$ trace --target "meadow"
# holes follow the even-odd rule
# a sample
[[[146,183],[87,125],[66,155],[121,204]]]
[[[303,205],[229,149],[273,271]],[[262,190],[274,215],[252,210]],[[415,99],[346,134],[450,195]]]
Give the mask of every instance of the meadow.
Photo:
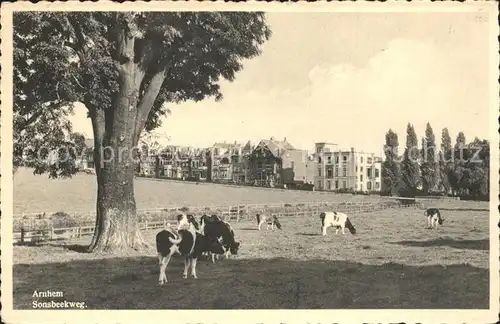
[[[378,200],[378,197],[344,195],[322,192],[300,191],[247,187],[238,187],[219,184],[196,183],[137,178],[134,184],[137,209],[153,209],[173,206],[177,207],[186,206],[211,206],[247,204],[298,203],[320,201],[341,202],[346,200],[355,201]],[[14,214],[46,212],[95,212],[97,189],[96,176],[81,173],[74,176],[70,179],[50,179],[45,175],[33,175],[30,169],[19,169],[14,178]]]
[[[154,246],[155,231],[142,232],[151,247],[147,252],[132,252],[126,255],[81,253],[92,237],[44,243],[38,246],[14,246],[14,309],[31,309],[33,300],[50,302],[50,298],[32,298],[33,291],[58,290],[65,295],[51,300],[84,301],[87,309],[264,309],[407,308],[426,309],[489,308],[489,215],[487,203],[452,201],[426,203],[427,207],[440,207],[446,220],[442,228],[427,230],[423,209],[403,208],[349,215],[357,230],[356,235],[336,233],[331,227],[326,237],[320,235],[319,215],[281,218],[283,229],[279,231],[256,231],[256,221],[251,219],[232,224],[241,247],[237,255],[213,264],[208,260],[200,260],[197,267],[198,279],[182,279],[183,261],[181,257],[173,257],[167,272],[169,284],[158,286],[159,265]],[[376,197],[240,188],[206,184],[202,185],[146,180],[136,180],[136,196],[140,206],[156,201],[159,208],[168,205],[191,205],[201,201],[215,204],[326,201],[381,199]],[[92,211],[95,197],[95,182],[91,176],[80,175],[71,180],[51,180],[38,176],[32,186],[15,179],[15,203],[21,208],[23,202],[42,203],[50,211],[88,207]],[[42,209],[29,206],[34,212]]]

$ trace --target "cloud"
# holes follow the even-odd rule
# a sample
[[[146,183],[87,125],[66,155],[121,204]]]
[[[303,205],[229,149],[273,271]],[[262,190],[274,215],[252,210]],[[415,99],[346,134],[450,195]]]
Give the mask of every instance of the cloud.
[[[464,131],[468,138],[475,136],[487,137],[488,113],[486,80],[480,76],[488,74],[472,65],[478,56],[474,49],[462,49],[457,56],[445,52],[433,42],[400,38],[388,42],[386,48],[372,56],[364,66],[355,66],[347,62],[335,65],[318,64],[308,72],[309,84],[300,90],[292,91],[280,87],[266,90],[253,90],[244,83],[239,83],[238,78],[232,83],[222,82],[223,102],[207,100],[198,103],[188,102],[172,106],[172,115],[167,118],[159,131],[169,134],[172,143],[182,145],[208,146],[217,141],[256,141],[273,136],[277,138],[286,137],[294,146],[311,150],[315,142],[325,141],[337,143],[342,146],[354,146],[361,150],[380,153],[387,130],[391,128],[399,134],[401,146],[405,141],[406,123],[414,123],[418,137],[424,136],[426,122],[430,121],[438,140],[443,127],[448,127],[453,138],[458,131]],[[263,80],[273,70],[261,71]],[[292,69],[294,62],[282,62],[278,64],[290,64]]]

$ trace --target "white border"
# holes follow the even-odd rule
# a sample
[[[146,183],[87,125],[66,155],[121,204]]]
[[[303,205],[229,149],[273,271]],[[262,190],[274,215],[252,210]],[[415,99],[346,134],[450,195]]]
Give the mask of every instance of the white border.
[[[363,322],[374,323],[416,322],[429,323],[490,323],[498,321],[499,305],[499,238],[498,219],[499,168],[498,117],[499,113],[498,80],[498,43],[497,38],[499,31],[497,24],[498,9],[495,1],[487,2],[467,2],[463,3],[451,2],[432,3],[428,2],[386,2],[382,3],[362,2],[271,3],[261,2],[234,3],[214,2],[153,2],[115,3],[107,1],[81,3],[76,1],[63,3],[40,2],[35,4],[26,2],[2,4],[1,19],[2,28],[1,59],[2,72],[1,85],[2,114],[1,121],[1,206],[3,215],[1,232],[2,262],[2,316],[7,323],[59,323],[63,322],[76,323],[140,323],[146,319],[160,322],[179,323],[284,323],[288,324],[301,323],[359,323]],[[89,310],[82,311],[74,310],[57,311],[12,310],[12,204],[13,198],[12,165],[12,87],[12,11],[31,11],[131,11],[135,10],[174,11],[182,10],[201,11],[205,10],[218,11],[236,10],[241,11],[302,12],[452,12],[481,12],[489,17],[491,49],[489,59],[491,73],[490,106],[491,175],[490,202],[490,310],[411,310],[407,309],[393,310],[237,310]]]

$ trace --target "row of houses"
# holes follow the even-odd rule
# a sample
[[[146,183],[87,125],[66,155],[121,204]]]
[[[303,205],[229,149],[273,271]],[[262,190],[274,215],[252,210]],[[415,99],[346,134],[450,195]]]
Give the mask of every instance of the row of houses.
[[[317,190],[332,190],[381,191],[381,158],[377,157],[372,153],[366,153],[350,148],[342,148],[332,143],[315,143],[315,153],[310,154],[305,150],[297,149],[285,139],[281,140],[271,138],[261,140],[257,145],[253,145],[250,141],[244,144],[240,143],[216,143],[208,148],[201,149],[197,148],[176,146],[168,146],[162,149],[160,153],[142,157],[136,171],[138,176],[172,179],[253,185],[257,186],[294,188],[304,186],[308,186]]]

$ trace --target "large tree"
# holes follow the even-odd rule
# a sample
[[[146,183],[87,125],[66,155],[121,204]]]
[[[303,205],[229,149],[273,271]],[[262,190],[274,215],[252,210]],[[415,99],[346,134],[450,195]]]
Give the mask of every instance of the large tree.
[[[427,122],[425,133],[425,137],[422,141],[422,161],[420,165],[422,182],[422,188],[423,192],[427,194],[435,189],[439,182],[438,152],[436,146],[436,142],[434,133],[430,124]]]
[[[143,130],[149,131],[159,126],[167,110],[165,103],[189,100],[199,101],[211,96],[219,100],[223,98],[218,82],[221,77],[230,81],[234,80],[236,72],[242,69],[242,60],[260,55],[260,47],[269,37],[271,33],[263,13],[235,12],[71,12],[59,13],[17,13],[14,17],[15,51],[23,58],[15,63],[15,75],[20,70],[34,70],[24,80],[36,75],[37,80],[32,82],[35,89],[40,86],[39,73],[43,73],[43,80],[51,84],[43,98],[32,98],[32,102],[37,103],[41,116],[47,116],[67,108],[70,103],[77,101],[82,102],[86,107],[93,126],[94,152],[97,180],[97,214],[95,234],[89,247],[90,251],[136,248],[141,248],[145,244],[138,229],[134,191],[134,163],[138,155],[136,147]],[[47,65],[21,68],[24,61],[28,66],[30,61],[50,63],[55,66],[46,73]],[[29,105],[23,105],[25,109],[31,110]]]
[[[406,148],[405,148],[403,160],[401,164],[402,179],[402,183],[404,187],[402,190],[405,196],[409,196],[411,197],[415,195],[420,184],[420,176],[419,163],[420,153],[418,149],[418,141],[416,133],[412,124],[408,123],[407,127]]]
[[[382,177],[382,192],[386,194],[392,194],[398,187],[400,179],[400,173],[398,159],[398,146],[399,148],[398,135],[391,129],[385,134],[385,143],[384,147],[385,159],[382,165],[381,175]]]

